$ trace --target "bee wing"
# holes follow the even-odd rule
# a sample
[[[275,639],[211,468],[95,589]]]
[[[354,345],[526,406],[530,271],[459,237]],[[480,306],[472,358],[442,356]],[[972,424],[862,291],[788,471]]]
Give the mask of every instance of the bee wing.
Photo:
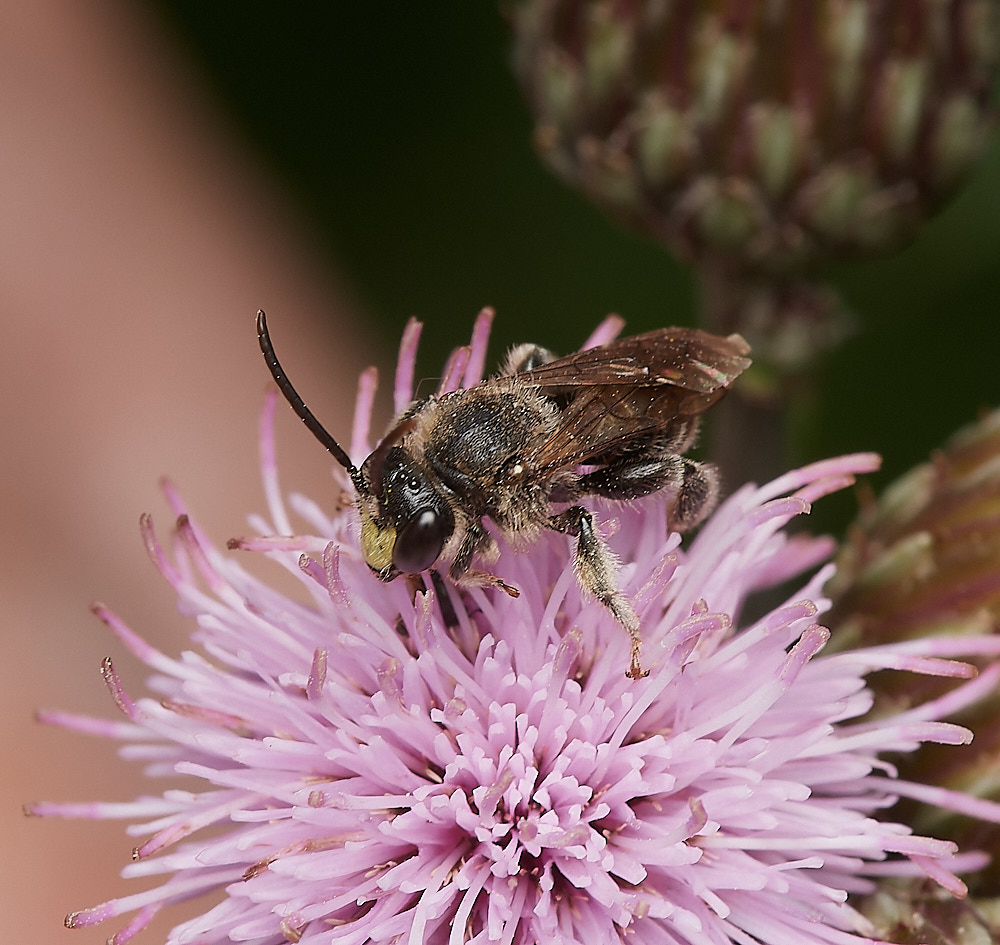
[[[694,328],[664,328],[575,353],[543,364],[529,371],[521,372],[519,376],[547,393],[551,389],[554,395],[569,393],[571,388],[596,384],[632,384],[646,387],[669,385],[691,392],[709,393],[729,385],[749,364],[749,346],[741,336],[720,337]]]
[[[621,340],[555,360],[517,375],[543,393],[565,404],[557,431],[538,448],[534,458],[540,470],[579,465],[627,444],[632,439],[667,428],[672,421],[697,416],[718,400],[741,372],[750,364],[748,344],[738,334],[725,338],[689,328],[667,328]]]

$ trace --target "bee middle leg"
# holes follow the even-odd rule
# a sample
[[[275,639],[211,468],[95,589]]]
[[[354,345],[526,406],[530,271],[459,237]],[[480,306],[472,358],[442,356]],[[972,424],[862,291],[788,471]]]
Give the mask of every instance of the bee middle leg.
[[[617,586],[615,578],[617,568],[610,551],[595,532],[591,513],[581,506],[575,506],[550,517],[547,522],[547,527],[577,538],[575,562],[578,581],[585,590],[592,594],[608,609],[629,635],[631,640],[631,664],[627,674],[630,678],[637,679],[649,674],[642,670],[640,656],[641,643],[638,618],[633,608]]]

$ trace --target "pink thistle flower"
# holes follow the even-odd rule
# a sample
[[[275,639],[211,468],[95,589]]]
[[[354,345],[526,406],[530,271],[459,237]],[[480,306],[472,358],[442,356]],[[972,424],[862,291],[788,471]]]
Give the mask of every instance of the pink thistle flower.
[[[140,842],[126,876],[163,878],[153,889],[71,914],[66,923],[77,928],[135,912],[112,942],[125,943],[165,905],[202,894],[215,895],[216,905],[170,932],[169,945],[320,943],[649,943],[703,945],[872,942],[873,929],[846,898],[872,891],[879,876],[927,874],[958,897],[965,892],[957,873],[983,866],[985,855],[913,833],[888,810],[901,796],[1000,821],[1000,805],[899,779],[886,754],[913,751],[921,742],[967,744],[972,733],[943,719],[996,687],[1000,664],[981,672],[956,659],[1000,651],[1000,637],[924,639],[823,655],[828,632],[818,624],[833,543],[781,531],[816,499],[878,465],[877,456],[861,454],[810,465],[762,487],[744,486],[723,502],[685,549],[656,501],[598,506],[600,524],[622,562],[620,580],[641,618],[647,679],[628,680],[629,639],[606,609],[578,590],[567,538],[547,533],[526,554],[504,550],[495,569],[521,596],[440,585],[414,594],[403,580],[381,585],[361,559],[354,510],[335,505],[333,512],[279,489],[272,439],[274,396],[261,421],[262,466],[270,518],[252,523],[262,537],[240,539],[229,546],[268,557],[301,580],[305,600],[292,599],[247,573],[237,555],[215,548],[167,488],[178,521],[171,550],[161,545],[147,516],[141,525],[147,548],[196,625],[193,649],[174,659],[150,647],[104,606],[94,609],[121,642],[151,668],[154,697],[131,699],[108,660],[103,675],[125,721],[109,722],[50,711],[49,722],[123,740],[122,756],[146,761],[150,776],[193,775],[204,787],[121,803],[33,804],[39,815],[126,819]],[[946,695],[887,717],[866,717],[873,700],[864,677],[883,668],[964,679]],[[491,313],[483,312],[469,347],[457,351],[442,374],[444,390],[481,378]],[[787,602],[759,618],[742,617],[749,596],[814,570]],[[396,407],[410,402],[418,325],[405,333],[396,381]],[[374,374],[362,374],[351,452],[365,454]],[[607,342],[621,325],[609,319],[589,343]],[[307,524],[297,535],[292,512]]]

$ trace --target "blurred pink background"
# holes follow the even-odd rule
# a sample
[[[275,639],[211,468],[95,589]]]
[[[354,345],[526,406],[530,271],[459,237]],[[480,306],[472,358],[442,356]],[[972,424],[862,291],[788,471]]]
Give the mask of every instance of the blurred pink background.
[[[125,799],[150,789],[135,766],[118,761],[112,744],[39,725],[32,718],[37,706],[115,717],[97,669],[109,654],[133,697],[142,694],[145,674],[87,609],[94,598],[106,602],[152,642],[173,655],[184,648],[188,629],[144,552],[136,529],[140,512],[151,511],[162,533],[172,524],[156,483],[166,473],[178,485],[196,517],[219,542],[246,531],[246,514],[264,507],[256,467],[256,421],[268,380],[253,331],[256,308],[266,309],[275,343],[297,384],[335,434],[346,433],[357,369],[373,359],[363,345],[364,321],[294,210],[200,86],[192,70],[135,6],[114,0],[0,0],[3,28],[0,32],[0,317],[4,329],[0,411],[2,430],[3,731],[4,739],[0,939],[7,942],[98,944],[117,930],[113,924],[69,932],[61,927],[64,914],[140,888],[117,877],[134,844],[118,823],[41,820],[22,816],[23,801]],[[333,500],[328,459],[287,410],[279,416],[278,439],[285,484]],[[138,941],[157,943],[182,915],[163,915]]]

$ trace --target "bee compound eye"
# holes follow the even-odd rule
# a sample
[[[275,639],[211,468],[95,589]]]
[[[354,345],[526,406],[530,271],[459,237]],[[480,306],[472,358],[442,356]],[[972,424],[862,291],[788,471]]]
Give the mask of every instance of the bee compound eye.
[[[393,564],[400,571],[406,573],[416,573],[426,570],[432,566],[440,554],[450,529],[437,511],[431,508],[423,508],[414,517],[399,533],[393,550]]]

